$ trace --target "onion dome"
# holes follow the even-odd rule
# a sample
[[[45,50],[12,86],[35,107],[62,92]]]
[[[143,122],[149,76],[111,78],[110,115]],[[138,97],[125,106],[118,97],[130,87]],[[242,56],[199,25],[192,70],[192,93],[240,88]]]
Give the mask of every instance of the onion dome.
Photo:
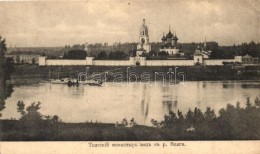
[[[176,31],[175,34],[172,39],[174,40],[178,40],[178,38],[176,34]]]
[[[166,38],[163,32],[163,36],[161,40],[164,41],[166,40]]]
[[[173,35],[170,30],[169,32],[166,36],[166,38],[172,38],[173,36]]]
[[[175,36],[171,39],[175,40],[178,40],[177,36]]]

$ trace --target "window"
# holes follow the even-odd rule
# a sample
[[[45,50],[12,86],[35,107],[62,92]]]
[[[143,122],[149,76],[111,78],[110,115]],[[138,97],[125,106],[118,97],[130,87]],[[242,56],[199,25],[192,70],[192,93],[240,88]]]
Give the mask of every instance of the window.
[[[141,40],[142,44],[144,44],[145,43],[145,39],[143,37]]]

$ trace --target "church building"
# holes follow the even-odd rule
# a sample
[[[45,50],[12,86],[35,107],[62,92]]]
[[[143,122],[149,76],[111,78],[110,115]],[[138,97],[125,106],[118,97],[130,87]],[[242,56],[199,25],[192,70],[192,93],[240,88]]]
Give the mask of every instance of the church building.
[[[208,50],[207,47],[206,37],[205,36],[205,40],[203,46],[203,47],[198,46],[196,50],[195,51],[194,55],[202,55],[203,57],[203,59],[209,59],[211,54],[211,50]]]
[[[167,35],[165,37],[164,33],[163,36],[161,40],[162,40],[162,44],[163,44],[160,49],[160,52],[164,51],[168,53],[170,56],[179,55],[183,56],[184,54],[182,51],[181,53],[179,47],[178,42],[178,38],[175,31],[175,35],[173,34],[172,33],[170,29],[169,30],[169,31]]]
[[[143,19],[143,22],[141,27],[140,28],[139,38],[139,42],[137,46],[136,56],[143,56],[141,55],[146,54],[150,52],[151,50],[151,44],[149,43],[149,39],[148,28],[145,23],[145,19]]]

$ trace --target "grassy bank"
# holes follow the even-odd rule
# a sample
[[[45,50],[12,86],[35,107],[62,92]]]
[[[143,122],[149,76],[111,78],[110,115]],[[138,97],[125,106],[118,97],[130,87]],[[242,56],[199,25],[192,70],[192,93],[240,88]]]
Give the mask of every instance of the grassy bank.
[[[27,131],[24,131],[23,126],[21,122],[16,120],[0,120],[0,126],[2,126],[1,133],[0,137],[2,141],[6,141],[10,140],[15,141],[30,141],[34,140],[45,141],[88,141],[97,141],[108,140],[115,141],[148,140],[161,140],[166,138],[166,134],[163,133],[160,129],[144,126],[137,126],[130,128],[120,127],[116,128],[114,124],[106,124],[84,123],[58,123],[50,126],[46,126],[36,130],[31,129]]]
[[[237,68],[230,66],[190,66],[184,67],[178,67],[176,73],[183,72],[185,75],[186,80],[191,81],[217,80],[260,80],[259,74],[260,70],[259,66],[254,66],[241,67]],[[55,79],[59,77],[77,77],[78,73],[86,71],[86,66],[49,66],[27,65],[16,65],[16,70],[12,77],[13,82],[19,83],[19,81],[22,83],[36,82],[36,83],[42,80]],[[128,73],[135,73],[140,81],[141,77],[141,74],[145,72],[145,73],[150,75],[150,80],[161,80],[164,78],[160,75],[155,75],[156,72],[161,72],[165,74],[165,77],[169,79],[167,73],[171,67],[173,73],[175,69],[175,66],[169,67],[161,67],[157,66],[151,67],[138,66],[134,66],[129,69]],[[127,80],[127,67],[109,66],[89,66],[89,74],[95,73],[99,73],[109,71],[113,73],[118,72],[122,73],[123,80]],[[108,81],[112,81],[116,78],[112,74],[108,74],[107,77]],[[182,76],[177,76],[177,80],[182,80]]]
[[[259,136],[252,138],[241,138],[241,136],[232,137],[228,136],[224,137],[220,135],[218,136],[205,136],[205,134],[201,132],[193,133],[186,132],[180,134],[176,134],[174,130],[169,128],[159,128],[137,125],[131,128],[121,127],[116,128],[114,124],[106,124],[84,123],[60,123],[49,126],[43,127],[39,129],[32,129],[25,131],[20,121],[14,120],[0,120],[0,126],[2,127],[0,133],[0,140],[3,141],[139,141],[180,140],[239,140],[243,139],[250,140],[260,139]]]

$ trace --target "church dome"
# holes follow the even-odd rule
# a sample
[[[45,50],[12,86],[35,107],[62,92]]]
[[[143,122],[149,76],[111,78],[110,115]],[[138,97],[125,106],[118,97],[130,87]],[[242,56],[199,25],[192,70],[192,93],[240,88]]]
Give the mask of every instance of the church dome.
[[[175,40],[178,40],[178,37],[176,35],[171,39]]]
[[[166,38],[172,38],[173,36],[173,35],[170,30],[169,32],[166,36]]]
[[[160,39],[163,41],[167,40],[166,39],[166,38],[163,32],[163,37]]]
[[[160,39],[163,41],[167,40],[166,39],[166,37],[164,36]]]

